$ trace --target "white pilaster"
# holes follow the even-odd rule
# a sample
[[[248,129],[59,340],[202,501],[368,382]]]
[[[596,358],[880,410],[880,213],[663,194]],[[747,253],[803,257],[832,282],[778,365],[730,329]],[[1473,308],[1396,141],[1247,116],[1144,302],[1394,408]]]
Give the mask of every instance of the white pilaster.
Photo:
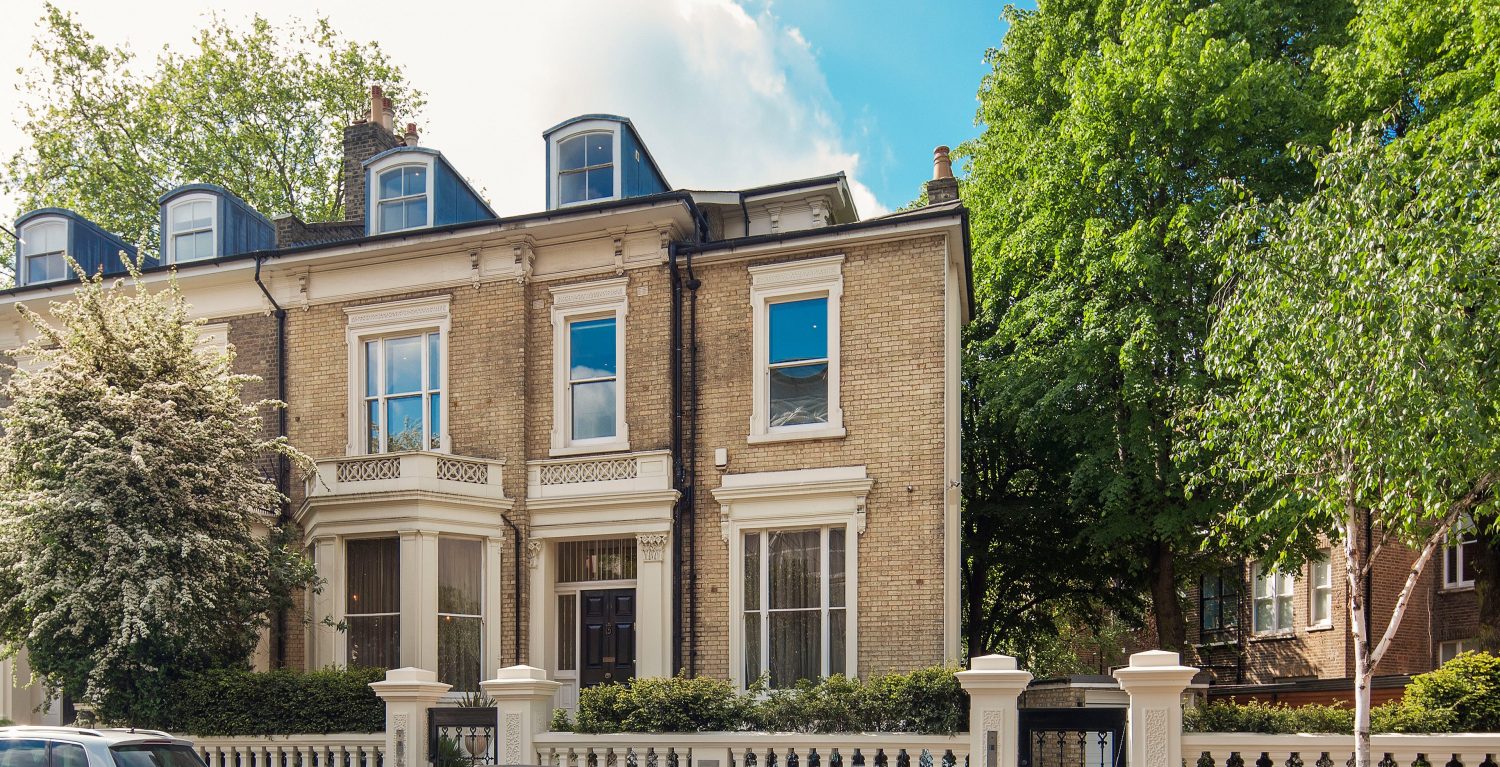
[[[336,538],[331,536],[322,536],[312,541],[317,576],[323,587],[319,592],[312,594],[310,612],[311,656],[308,665],[311,669],[344,664],[346,656],[343,651],[344,634],[324,620],[336,623],[343,616],[344,610],[343,598],[344,590],[342,567],[339,561],[340,547]]]
[[[400,658],[403,666],[433,670],[437,670],[437,534],[429,531],[400,531],[401,601],[401,627]]]
[[[553,652],[556,635],[556,601],[553,594],[553,581],[552,546],[541,539],[531,538],[523,548],[529,588],[528,662],[552,669],[556,668]]]
[[[672,622],[673,608],[670,573],[668,565],[671,537],[668,533],[637,534],[636,629],[636,675],[640,677],[665,677],[672,675]]]
[[[427,721],[427,710],[437,704],[450,689],[450,685],[436,682],[436,671],[414,668],[400,668],[387,671],[385,681],[371,683],[370,686],[383,701],[386,709],[385,745],[384,764],[388,767],[428,767]]]
[[[970,659],[970,670],[957,673],[958,682],[970,695],[969,733],[970,741],[969,767],[1018,767],[1018,699],[1032,679],[1031,673],[1018,669],[1015,657],[1000,655],[988,655]]]
[[[486,694],[496,701],[501,742],[498,751],[500,764],[513,765],[538,764],[533,735],[546,731],[549,725],[559,683],[547,679],[544,670],[530,666],[518,665],[500,669],[496,678],[482,682],[481,687]]]
[[[1132,767],[1177,767],[1182,764],[1182,695],[1199,669],[1181,665],[1179,655],[1174,652],[1156,650],[1136,653],[1130,657],[1130,666],[1115,670],[1114,675],[1130,699],[1127,722],[1128,764]]]

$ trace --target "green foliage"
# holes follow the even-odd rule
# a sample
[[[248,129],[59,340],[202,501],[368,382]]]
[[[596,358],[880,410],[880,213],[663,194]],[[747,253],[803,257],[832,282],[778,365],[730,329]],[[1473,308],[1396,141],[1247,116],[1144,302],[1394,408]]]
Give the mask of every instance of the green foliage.
[[[1015,558],[1046,570],[1076,557],[1109,578],[1120,567],[1129,580],[1113,587],[1118,595],[1149,591],[1164,645],[1181,645],[1184,630],[1176,580],[1203,539],[1199,533],[1220,507],[1209,491],[1188,500],[1183,487],[1203,459],[1172,454],[1175,417],[1199,404],[1208,386],[1201,355],[1213,300],[1222,283],[1219,256],[1206,237],[1221,213],[1236,201],[1225,182],[1234,179],[1257,195],[1301,194],[1312,172],[1288,147],[1322,144],[1332,128],[1321,103],[1325,85],[1310,65],[1319,46],[1341,43],[1353,3],[1323,0],[1233,0],[1211,4],[1181,0],[1042,0],[1034,12],[1008,7],[1009,30],[980,89],[982,134],[959,150],[968,163],[965,198],[972,209],[976,289],[989,333],[970,346],[970,362],[991,440],[1014,456],[981,483],[965,477],[966,511],[994,516],[970,547],[1017,534],[1050,503],[1075,518],[1056,540],[1064,554]],[[1027,593],[1034,580],[1004,573],[981,585],[1012,604],[1047,603],[1049,595]]]
[[[794,732],[910,732],[944,735],[962,730],[967,725],[968,700],[954,676],[956,669],[939,667],[902,674],[886,674],[862,680],[836,675],[814,682],[804,680],[793,688],[761,694],[759,687],[740,694],[727,681],[686,677],[643,679],[585,689],[580,694],[575,726],[578,732],[670,732],[762,730]],[[559,717],[554,714],[554,729],[559,729]],[[560,724],[569,724],[564,713]]]
[[[22,309],[39,335],[17,353],[34,359],[35,368],[15,371],[4,384],[0,440],[0,649],[11,654],[25,646],[33,673],[47,689],[96,705],[101,720],[144,721],[162,718],[176,680],[195,671],[241,666],[254,647],[270,612],[286,602],[287,592],[311,584],[315,572],[298,551],[254,533],[251,525],[272,518],[283,499],[257,462],[281,454],[301,465],[307,460],[282,439],[264,440],[259,404],[242,401],[242,387],[254,378],[233,373],[233,353],[199,352],[198,328],[175,284],[153,292],[135,274],[131,283],[83,281],[72,299],[50,304],[50,322]]]
[[[457,738],[444,736],[439,738],[437,745],[437,753],[432,757],[437,767],[470,767],[471,763],[465,750]]]
[[[0,727],[9,726],[15,725],[13,721],[5,718],[0,718]]]
[[[1454,724],[1459,731],[1474,732],[1500,732],[1500,657],[1486,653],[1462,653],[1438,669],[1415,677],[1408,686],[1404,700],[1417,708],[1433,711],[1444,710],[1452,712]]]
[[[1184,709],[1184,729],[1189,732],[1241,732],[1275,734],[1313,733],[1349,734],[1353,732],[1354,710],[1343,706],[1312,704],[1292,707],[1286,704],[1271,704],[1253,700],[1247,702],[1219,701]],[[1407,701],[1394,701],[1372,709],[1372,733],[1438,733],[1474,731],[1457,726],[1451,709],[1422,707]]]
[[[385,707],[368,684],[385,679],[383,670],[355,667],[304,672],[285,670],[254,672],[239,670],[219,670],[200,672],[183,678],[172,686],[172,704],[165,719],[131,721],[135,725],[159,727],[168,731],[200,736],[231,735],[276,735],[383,731],[385,722]]]
[[[550,722],[549,729],[554,732],[572,732],[574,728],[573,723],[566,709],[560,708],[554,708]]]
[[[71,208],[133,241],[156,247],[157,197],[182,182],[220,183],[266,216],[290,213],[309,221],[340,220],[344,213],[341,129],[361,115],[368,101],[367,84],[380,83],[402,113],[419,111],[423,101],[377,44],[348,42],[324,18],[305,25],[275,26],[257,14],[241,27],[212,16],[184,48],[163,50],[154,63],[140,62],[129,49],[101,46],[72,14],[48,3],[31,51],[37,64],[26,73],[22,102],[26,147],[9,159],[2,183],[27,209],[50,205]]]

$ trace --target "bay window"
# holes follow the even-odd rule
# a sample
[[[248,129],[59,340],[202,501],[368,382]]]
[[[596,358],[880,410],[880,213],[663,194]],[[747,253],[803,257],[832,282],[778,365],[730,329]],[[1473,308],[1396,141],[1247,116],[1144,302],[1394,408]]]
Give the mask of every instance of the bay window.
[[[742,628],[746,682],[767,674],[771,688],[788,688],[803,679],[815,679],[837,673],[847,673],[846,648],[847,633],[846,528],[838,526],[799,530],[771,530],[748,532],[743,534],[743,605]]]
[[[1254,569],[1253,625],[1256,634],[1281,633],[1293,630],[1293,578],[1291,574],[1256,562]]]
[[[450,684],[455,691],[477,691],[481,676],[481,649],[483,632],[482,603],[482,581],[484,570],[484,549],[481,540],[441,536],[438,540],[438,645],[437,649],[438,681]]]
[[[346,592],[345,619],[347,626],[347,663],[351,666],[363,666],[390,669],[400,667],[400,542],[397,537],[367,539],[350,539],[345,542],[346,564]]]
[[[364,344],[364,415],[366,452],[375,453],[442,449],[442,364],[441,335],[438,331],[417,334],[366,340]]]

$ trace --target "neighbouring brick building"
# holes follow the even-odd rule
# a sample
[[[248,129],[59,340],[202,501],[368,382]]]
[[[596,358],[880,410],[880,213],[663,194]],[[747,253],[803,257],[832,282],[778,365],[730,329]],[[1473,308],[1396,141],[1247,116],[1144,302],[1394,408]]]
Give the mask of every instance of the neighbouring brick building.
[[[732,191],[673,190],[627,118],[587,114],[546,130],[547,206],[541,213],[498,216],[440,154],[394,132],[388,103],[375,91],[368,119],[345,130],[347,221],[328,225],[265,219],[222,188],[191,184],[162,197],[162,264],[147,269],[150,282],[174,270],[211,347],[233,346],[239,369],[263,378],[247,395],[281,397],[289,406],[265,422],[317,461],[311,478],[279,476],[292,500],[283,515],[296,523],[326,586],[274,626],[257,663],[306,668],[353,663],[431,668],[457,689],[471,689],[501,666],[529,662],[565,683],[563,702],[585,685],[681,670],[747,682],[765,673],[777,685],[835,672],[867,674],[958,660],[959,339],[971,302],[966,214],[942,148],[926,207],[861,220],[842,174]],[[72,292],[57,262],[86,222],[47,210],[23,219],[17,288],[0,295],[0,303],[41,307]],[[14,312],[0,314],[7,349],[23,339]],[[14,704],[0,716],[26,717]]]
[[[1321,556],[1293,573],[1282,573],[1253,561],[1233,564],[1202,576],[1187,592],[1188,639],[1196,664],[1208,671],[1211,697],[1255,698],[1293,703],[1351,701],[1355,658],[1348,611],[1348,585],[1343,551],[1325,546]],[[1393,643],[1378,668],[1372,697],[1378,702],[1399,696],[1411,675],[1428,671],[1475,645],[1478,621],[1473,569],[1477,543],[1467,536],[1437,551],[1422,572]],[[1378,555],[1370,582],[1372,635],[1378,640],[1387,628],[1391,613],[1416,556],[1410,549],[1386,547]]]

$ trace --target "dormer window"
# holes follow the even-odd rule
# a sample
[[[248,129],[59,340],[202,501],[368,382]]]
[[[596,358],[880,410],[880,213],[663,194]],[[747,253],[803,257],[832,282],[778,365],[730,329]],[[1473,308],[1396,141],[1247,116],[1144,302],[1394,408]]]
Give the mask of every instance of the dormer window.
[[[378,232],[383,233],[429,226],[428,169],[425,165],[405,165],[381,172],[378,176],[379,203],[377,212]]]
[[[615,137],[611,132],[590,132],[565,139],[558,143],[559,173],[558,183],[559,193],[559,204],[564,205],[615,197],[614,148]]]
[[[64,221],[52,220],[25,227],[21,232],[24,267],[23,284],[34,284],[67,278],[67,266],[65,256],[67,237],[67,225]]]
[[[195,195],[182,198],[170,206],[168,216],[170,235],[168,248],[170,261],[175,263],[216,258],[215,215],[216,199],[209,195]]]

